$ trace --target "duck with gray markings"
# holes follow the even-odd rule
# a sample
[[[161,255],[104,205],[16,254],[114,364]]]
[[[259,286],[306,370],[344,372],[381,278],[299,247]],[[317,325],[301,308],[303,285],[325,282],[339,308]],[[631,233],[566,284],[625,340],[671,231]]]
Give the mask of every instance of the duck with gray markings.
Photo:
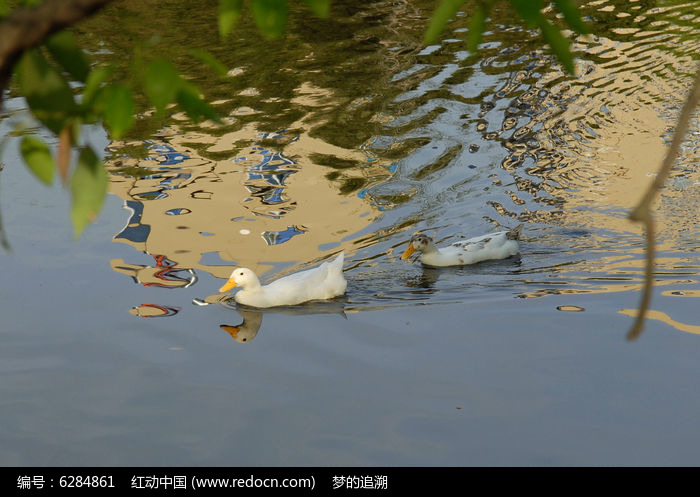
[[[401,256],[401,259],[406,259],[416,252],[420,253],[419,259],[423,265],[440,267],[469,265],[488,260],[497,260],[504,259],[519,254],[519,246],[518,242],[521,237],[523,225],[521,224],[515,228],[503,231],[482,235],[457,242],[442,248],[438,248],[431,237],[424,234],[417,234],[412,237],[407,247]]]

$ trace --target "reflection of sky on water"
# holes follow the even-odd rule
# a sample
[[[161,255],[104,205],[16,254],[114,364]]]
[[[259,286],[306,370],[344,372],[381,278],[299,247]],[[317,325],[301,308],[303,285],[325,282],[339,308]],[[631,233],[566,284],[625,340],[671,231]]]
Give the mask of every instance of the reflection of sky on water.
[[[132,214],[128,220],[126,226],[113,238],[118,239],[122,238],[135,243],[144,243],[147,239],[150,232],[150,226],[141,223],[141,219],[143,211],[143,203],[135,200],[125,200],[124,208],[131,211]]]
[[[145,159],[157,161],[161,165],[174,165],[182,163],[185,160],[189,158],[187,155],[179,152],[169,145],[164,143],[155,143],[148,141],[146,143],[153,143],[147,147],[149,150],[154,152],[159,155],[153,157],[149,157]]]
[[[290,239],[294,236],[304,234],[307,230],[303,227],[293,226],[289,226],[286,230],[279,232],[263,232],[261,235],[268,245],[275,245],[287,242]]]
[[[246,156],[238,157],[233,161],[247,166],[247,179],[244,184],[251,196],[242,201],[246,203],[245,207],[250,210],[256,215],[263,216],[268,216],[279,219],[295,207],[295,202],[288,201],[284,196],[286,183],[289,177],[298,171],[299,167],[296,162],[286,157],[280,152],[274,152],[262,147],[255,146],[251,148],[253,157]],[[275,134],[267,137],[272,138],[280,136]],[[253,161],[253,165],[246,165]]]

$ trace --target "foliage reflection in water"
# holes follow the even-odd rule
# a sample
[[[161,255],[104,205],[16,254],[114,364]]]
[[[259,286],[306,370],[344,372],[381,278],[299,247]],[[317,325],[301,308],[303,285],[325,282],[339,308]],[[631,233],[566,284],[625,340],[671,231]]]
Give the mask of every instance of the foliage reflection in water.
[[[348,16],[317,22],[303,35],[307,22],[296,15],[284,43],[261,41],[245,26],[229,51],[216,54],[234,68],[227,79],[209,83],[200,74],[192,77],[215,98],[213,103],[225,117],[224,125],[195,125],[175,114],[157,130],[110,146],[111,192],[121,197],[132,216],[115,239],[155,258],[152,267],[113,259],[112,266],[144,285],[189,288],[201,271],[222,279],[238,264],[252,268],[266,280],[317,262],[342,247],[348,255],[346,270],[349,283],[346,312],[407,304],[459,302],[505,294],[518,298],[572,295],[571,310],[588,308],[581,300],[587,294],[640,291],[644,264],[640,230],[625,218],[660,163],[680,104],[698,60],[700,6],[695,2],[666,3],[597,1],[582,5],[599,35],[575,39],[578,77],[567,79],[534,35],[511,24],[508,11],[493,11],[495,29],[485,34],[478,56],[467,52],[461,40],[470,16],[459,14],[439,45],[419,46],[429,5],[381,2],[358,6],[344,1]],[[698,119],[672,177],[655,208],[660,232],[655,286],[663,289],[653,304],[662,310],[673,300],[674,312],[690,316],[699,285],[698,243]],[[397,258],[413,231],[427,231],[442,243],[526,222],[521,258],[441,271],[403,263]],[[695,329],[677,315],[664,321],[682,332]]]

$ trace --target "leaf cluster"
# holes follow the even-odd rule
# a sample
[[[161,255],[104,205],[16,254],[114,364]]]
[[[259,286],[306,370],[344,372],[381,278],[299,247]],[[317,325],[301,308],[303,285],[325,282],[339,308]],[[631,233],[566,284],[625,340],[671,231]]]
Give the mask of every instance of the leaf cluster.
[[[209,120],[221,122],[219,116],[202,97],[198,88],[182,76],[172,62],[163,58],[136,56],[133,72],[136,76],[132,84],[114,80],[114,70],[106,65],[93,67],[87,55],[77,46],[75,38],[70,31],[64,30],[52,36],[39,47],[25,51],[14,68],[14,77],[20,92],[25,98],[34,117],[59,138],[55,157],[47,143],[33,135],[25,134],[19,147],[27,167],[45,184],[52,184],[57,170],[64,184],[69,184],[72,198],[71,214],[75,237],[79,236],[90,220],[94,219],[101,209],[107,189],[107,175],[98,156],[90,146],[79,143],[81,125],[101,122],[114,140],[122,138],[134,124],[137,111],[135,92],[141,91],[158,114],[162,115],[175,104],[194,121]],[[287,0],[251,0],[250,5],[254,21],[262,32],[271,39],[283,34],[288,12]],[[243,0],[220,0],[218,12],[219,30],[222,40],[231,34],[243,8]],[[221,78],[227,74],[226,66],[204,49],[191,49],[190,54],[204,63]],[[301,0],[317,16],[326,17],[330,10],[330,0]],[[0,17],[8,16],[11,6],[33,7],[42,0],[22,0],[15,2],[0,0]],[[71,169],[71,151],[75,147],[79,157]]]
[[[107,176],[104,166],[90,146],[79,143],[81,125],[101,122],[115,140],[123,137],[134,124],[136,111],[134,95],[135,89],[124,83],[110,81],[113,69],[104,65],[92,68],[88,57],[77,46],[73,35],[68,31],[61,31],[50,38],[40,47],[26,51],[15,66],[14,74],[17,85],[35,118],[58,137],[58,148],[55,159],[47,143],[35,136],[27,134],[21,139],[20,150],[26,164],[42,183],[52,184],[57,170],[65,184],[69,184],[72,198],[71,216],[76,238],[83,231],[89,221],[95,218],[101,209],[107,189]],[[140,80],[142,89],[157,112],[163,113],[174,102],[193,120],[198,121],[205,119],[220,120],[215,111],[201,97],[198,89],[182,77],[170,61],[162,59],[154,59],[143,63]],[[71,148],[78,148],[78,158],[71,171]],[[213,64],[214,57],[200,50],[197,55]]]
[[[250,5],[254,21],[261,32],[269,38],[277,38],[283,34],[288,14],[288,0],[251,0]],[[219,0],[219,32],[222,38],[227,37],[233,30],[242,13],[243,5],[243,0]],[[302,0],[308,9],[317,16],[324,18],[329,16],[331,0]]]

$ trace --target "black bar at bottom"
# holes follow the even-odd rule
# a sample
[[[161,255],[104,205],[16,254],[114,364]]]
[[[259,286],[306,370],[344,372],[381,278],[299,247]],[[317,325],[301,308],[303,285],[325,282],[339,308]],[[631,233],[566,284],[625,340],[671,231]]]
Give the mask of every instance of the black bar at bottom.
[[[357,492],[367,495],[413,495],[417,490],[439,495],[450,495],[460,488],[460,494],[483,484],[504,489],[504,479],[494,477],[494,473],[483,468],[437,467],[253,467],[239,468],[217,467],[0,467],[0,493],[18,495],[50,495],[58,492],[71,494],[122,493],[147,495],[164,494],[179,495],[221,493],[252,495],[266,493],[282,495],[337,495]]]

